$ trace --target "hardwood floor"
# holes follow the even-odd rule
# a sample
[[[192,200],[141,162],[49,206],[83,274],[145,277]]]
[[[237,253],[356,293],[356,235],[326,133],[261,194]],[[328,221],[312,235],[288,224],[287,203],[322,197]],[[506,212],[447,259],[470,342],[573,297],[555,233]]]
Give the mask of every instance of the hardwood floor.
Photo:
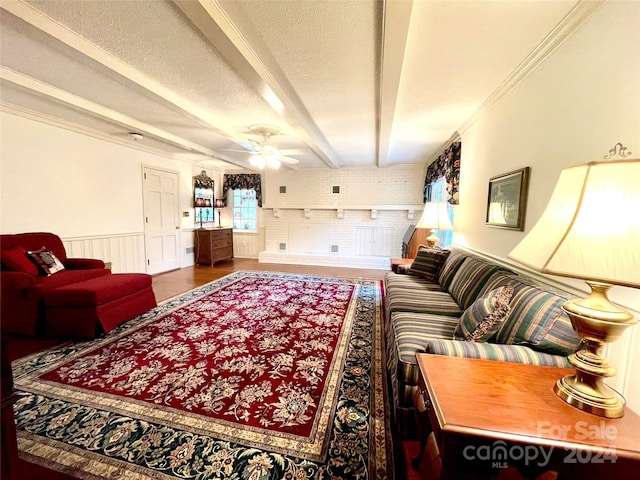
[[[246,259],[242,258],[218,263],[213,266],[194,266],[160,274],[153,277],[153,288],[158,302],[162,301],[234,272],[242,270],[269,271],[315,275],[322,275],[346,278],[352,278],[382,280],[386,271],[373,269],[359,269],[335,267],[325,267],[301,265],[271,264],[259,263],[257,259]]]

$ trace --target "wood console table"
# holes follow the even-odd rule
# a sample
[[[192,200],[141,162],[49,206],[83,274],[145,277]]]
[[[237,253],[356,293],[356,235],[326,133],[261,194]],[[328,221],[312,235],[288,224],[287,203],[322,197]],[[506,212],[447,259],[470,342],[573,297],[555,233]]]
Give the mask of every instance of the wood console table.
[[[210,229],[195,229],[195,263],[198,265],[212,265],[218,261],[225,260],[233,258],[233,232],[231,228],[214,228]]]
[[[417,354],[420,371],[420,388],[442,461],[441,478],[477,478],[468,474],[477,474],[479,478],[488,478],[488,473],[509,466],[514,467],[530,479],[548,470],[558,472],[558,478],[602,479],[607,478],[640,478],[640,416],[627,408],[623,418],[607,419],[586,413],[569,405],[558,398],[553,391],[555,381],[573,370],[493,361],[424,354]]]

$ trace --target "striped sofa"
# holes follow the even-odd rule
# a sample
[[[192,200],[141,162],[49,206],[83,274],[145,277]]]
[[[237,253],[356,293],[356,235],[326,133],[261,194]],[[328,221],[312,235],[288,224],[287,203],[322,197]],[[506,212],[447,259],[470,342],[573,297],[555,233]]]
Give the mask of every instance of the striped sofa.
[[[413,405],[413,398],[418,389],[419,370],[416,361],[417,352],[563,367],[569,366],[567,356],[577,348],[580,339],[574,331],[568,318],[561,308],[566,298],[538,286],[529,280],[513,273],[496,264],[453,246],[434,278],[420,274],[420,270],[411,268],[405,273],[388,272],[385,276],[386,341],[387,365],[391,386],[394,417],[399,434],[404,438],[415,437],[416,420]]]

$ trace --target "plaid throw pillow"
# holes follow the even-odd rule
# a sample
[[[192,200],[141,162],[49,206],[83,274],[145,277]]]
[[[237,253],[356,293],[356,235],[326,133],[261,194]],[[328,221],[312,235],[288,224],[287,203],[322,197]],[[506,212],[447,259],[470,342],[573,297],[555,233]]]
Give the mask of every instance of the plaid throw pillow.
[[[49,250],[45,246],[35,251],[27,251],[28,254],[45,276],[49,276],[65,269],[65,268],[61,261]]]
[[[478,342],[486,342],[496,334],[509,314],[510,310],[510,302],[514,291],[513,286],[508,285],[491,291],[484,297],[478,299],[464,312],[454,333],[454,339]]]
[[[441,268],[450,252],[449,250],[444,250],[436,248],[421,247],[418,251],[416,256],[409,269],[409,274],[424,278],[430,282],[437,283],[437,279]]]

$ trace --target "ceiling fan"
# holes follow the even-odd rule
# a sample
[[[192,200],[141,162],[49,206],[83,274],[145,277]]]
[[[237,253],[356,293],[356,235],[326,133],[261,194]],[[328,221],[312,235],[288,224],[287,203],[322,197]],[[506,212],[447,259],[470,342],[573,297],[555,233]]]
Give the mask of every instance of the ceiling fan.
[[[264,169],[265,166],[276,169],[280,167],[282,162],[292,165],[297,165],[300,161],[287,155],[299,155],[309,153],[303,149],[298,149],[280,150],[269,141],[271,137],[280,134],[280,130],[273,126],[260,124],[249,126],[250,133],[261,136],[262,140],[249,139],[250,145],[244,146],[247,150],[237,150],[225,149],[225,150],[237,152],[248,152],[252,154],[249,160],[250,164],[259,169]]]

